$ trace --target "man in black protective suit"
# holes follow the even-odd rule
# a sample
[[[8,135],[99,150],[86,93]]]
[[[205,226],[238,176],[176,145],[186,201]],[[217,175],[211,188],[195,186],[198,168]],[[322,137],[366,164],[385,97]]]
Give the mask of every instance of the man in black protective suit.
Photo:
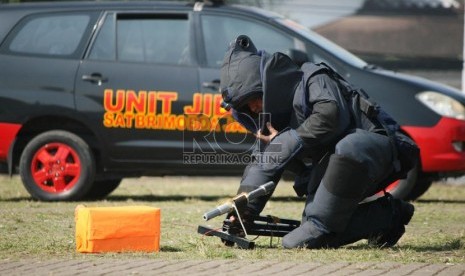
[[[381,190],[398,177],[401,164],[396,139],[400,134],[386,126],[380,118],[380,114],[390,117],[364,96],[343,88],[338,74],[324,64],[305,63],[300,69],[288,56],[281,53],[271,55],[257,50],[248,36],[239,36],[231,45],[225,56],[221,71],[221,90],[226,110],[232,108],[233,117],[261,140],[254,153],[257,158],[245,170],[238,192],[248,192],[269,181],[278,182],[285,169],[296,173],[295,188],[298,195],[307,197],[300,226],[283,237],[282,243],[284,248],[316,248],[329,247],[334,248],[367,238],[369,243],[381,247],[392,247],[401,237],[414,212],[414,205],[392,197],[388,194],[368,203],[360,203],[366,198]],[[247,216],[260,214],[271,194],[249,203],[243,218],[247,224]],[[406,140],[416,148],[413,142],[404,136]]]

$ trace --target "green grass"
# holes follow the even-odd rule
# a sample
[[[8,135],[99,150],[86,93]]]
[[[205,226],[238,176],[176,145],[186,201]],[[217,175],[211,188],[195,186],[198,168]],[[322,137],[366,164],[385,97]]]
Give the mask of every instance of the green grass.
[[[256,240],[256,250],[244,250],[223,246],[218,238],[202,236],[196,232],[198,224],[220,227],[223,218],[217,218],[207,222],[203,221],[202,216],[204,212],[223,202],[237,191],[239,178],[205,177],[177,177],[128,179],[109,197],[105,201],[85,202],[66,202],[46,203],[31,200],[17,177],[0,176],[0,259],[22,259],[26,258],[43,259],[59,258],[72,259],[99,259],[103,258],[118,259],[144,258],[165,259],[230,259],[335,262],[393,262],[410,263],[414,262],[437,263],[465,263],[465,186],[435,183],[431,188],[419,201],[415,202],[416,212],[405,234],[396,247],[389,249],[379,249],[370,247],[363,241],[340,249],[308,250],[285,250],[281,246],[278,238],[260,237]],[[157,253],[130,253],[82,254],[75,251],[74,224],[74,209],[79,204],[90,206],[110,206],[143,205],[162,208],[161,252]],[[264,213],[286,218],[299,219],[305,201],[295,198],[290,182],[282,182],[278,187],[273,198],[265,208]]]

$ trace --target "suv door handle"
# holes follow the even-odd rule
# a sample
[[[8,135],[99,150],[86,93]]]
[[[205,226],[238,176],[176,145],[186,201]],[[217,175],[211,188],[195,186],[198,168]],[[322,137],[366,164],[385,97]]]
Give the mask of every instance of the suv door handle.
[[[209,88],[213,90],[218,91],[220,86],[220,81],[219,79],[215,79],[210,82],[203,82],[202,85],[203,88]]]
[[[90,75],[83,75],[82,78],[83,81],[88,81],[99,86],[103,85],[101,84],[108,81],[108,78],[104,77],[99,73],[94,73]]]

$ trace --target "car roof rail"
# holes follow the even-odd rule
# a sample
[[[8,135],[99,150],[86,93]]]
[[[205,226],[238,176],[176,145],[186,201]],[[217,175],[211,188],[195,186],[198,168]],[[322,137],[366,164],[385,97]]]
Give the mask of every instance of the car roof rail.
[[[194,2],[198,2],[203,3],[207,5],[224,5],[225,3],[225,1],[223,0],[205,0],[201,1],[197,0],[192,1]]]

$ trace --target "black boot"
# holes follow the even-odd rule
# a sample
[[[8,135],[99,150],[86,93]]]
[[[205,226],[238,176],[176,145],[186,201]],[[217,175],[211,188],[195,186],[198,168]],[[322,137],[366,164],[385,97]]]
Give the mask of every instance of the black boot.
[[[282,244],[284,248],[310,248],[314,249],[325,248],[330,247],[331,242],[335,235],[333,233],[329,233],[322,229],[318,227],[318,224],[313,221],[306,221],[300,225],[300,226],[284,236],[282,240]]]
[[[408,225],[413,215],[415,210],[414,205],[399,199],[396,199],[389,195],[389,200],[392,206],[393,211],[393,215],[391,225],[388,229],[378,234],[373,236],[368,239],[368,243],[371,245],[377,246],[381,248],[388,248],[394,246],[403,235],[405,232],[405,225]]]
[[[344,232],[339,233],[328,243],[328,247],[335,248],[345,245],[350,244],[363,239],[368,239],[370,245],[381,247],[393,247],[405,232],[405,226],[410,220],[413,215],[414,209],[413,205],[394,198],[389,194],[370,202],[360,204],[351,219]]]

